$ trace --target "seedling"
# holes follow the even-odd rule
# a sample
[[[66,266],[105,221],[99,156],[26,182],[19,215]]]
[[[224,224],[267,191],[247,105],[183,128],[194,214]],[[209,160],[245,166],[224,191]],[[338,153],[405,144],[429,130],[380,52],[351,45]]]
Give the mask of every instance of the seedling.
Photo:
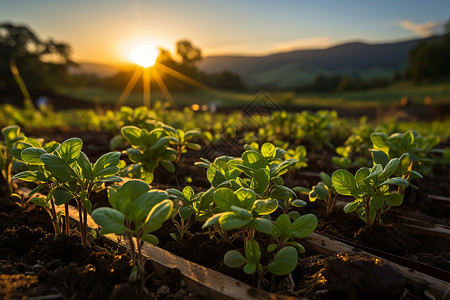
[[[196,130],[192,130],[185,132],[180,129],[176,129],[170,126],[166,125],[162,127],[172,136],[176,138],[176,140],[171,141],[174,145],[176,149],[177,153],[176,157],[175,162],[179,162],[181,158],[182,154],[186,153],[187,149],[196,150],[200,150],[201,146],[197,143],[193,143],[192,140],[199,137],[201,134],[201,132]]]
[[[174,224],[178,231],[180,236],[180,240],[182,240],[185,234],[189,232],[189,228],[192,224],[192,219],[199,221],[205,221],[208,217],[212,215],[212,208],[214,189],[213,187],[205,192],[200,192],[196,194],[190,186],[186,186],[182,192],[175,189],[167,189],[166,191],[169,195],[170,199],[172,199],[174,203],[174,213],[172,217]],[[175,218],[178,214],[180,221],[178,222]]]
[[[89,199],[92,192],[96,192],[103,188],[104,182],[117,182],[122,181],[120,177],[115,176],[119,171],[118,167],[120,154],[119,152],[111,152],[103,155],[97,160],[95,164],[91,164],[87,156],[81,151],[83,144],[82,140],[78,138],[72,138],[65,141],[50,153],[46,150],[53,150],[55,143],[49,144],[49,148],[39,148],[29,147],[21,151],[21,159],[28,164],[30,170],[19,173],[12,178],[38,183],[38,187],[34,189],[30,195],[31,196],[44,187],[47,187],[49,191],[48,197],[35,197],[31,199],[32,202],[45,208],[50,209],[53,219],[58,220],[55,205],[65,205],[66,227],[66,232],[69,233],[68,210],[68,201],[73,198],[77,201],[79,213],[81,238],[83,246],[87,246],[87,214],[92,212],[92,205]],[[56,233],[62,232],[59,226],[54,228]]]
[[[134,164],[127,166],[123,171],[123,175],[131,175],[143,180],[149,184],[153,182],[155,169],[161,164],[166,170],[172,173],[176,170],[172,162],[176,160],[177,156],[177,151],[170,146],[170,143],[177,143],[178,141],[175,137],[171,136],[163,129],[161,123],[158,127],[156,124],[152,130],[143,129],[133,126],[124,126],[121,131],[123,136],[129,141],[132,146],[133,147],[126,150],[129,158]]]
[[[130,280],[136,282],[142,291],[145,277],[145,273],[144,258],[142,254],[142,243],[145,241],[155,245],[159,243],[158,238],[151,233],[159,229],[166,220],[170,217],[173,207],[173,203],[166,192],[159,190],[151,190],[149,186],[145,182],[138,180],[130,180],[118,188],[112,187],[108,187],[108,198],[112,208],[106,207],[98,208],[92,212],[92,217],[97,224],[101,227],[100,234],[114,233],[116,235],[126,237],[130,246],[130,254],[134,267]]]
[[[378,163],[371,168],[364,167],[358,170],[354,176],[349,172],[342,169],[335,171],[332,175],[332,183],[337,192],[342,195],[352,196],[355,200],[344,207],[345,213],[356,212],[361,219],[365,222],[367,227],[371,227],[374,222],[382,224],[382,215],[388,211],[393,206],[398,206],[402,204],[404,196],[396,191],[391,191],[390,186],[394,186],[405,187],[409,185],[409,181],[401,177],[391,177],[399,165],[401,160],[398,158],[393,158],[384,166]]]
[[[305,194],[309,196],[309,201],[313,202],[318,199],[324,201],[326,208],[326,214],[329,215],[333,209],[335,203],[336,197],[336,191],[334,187],[330,176],[324,172],[320,172],[320,176],[322,181],[319,182],[314,186],[310,189],[303,187],[297,187],[293,188],[294,191],[299,192]]]

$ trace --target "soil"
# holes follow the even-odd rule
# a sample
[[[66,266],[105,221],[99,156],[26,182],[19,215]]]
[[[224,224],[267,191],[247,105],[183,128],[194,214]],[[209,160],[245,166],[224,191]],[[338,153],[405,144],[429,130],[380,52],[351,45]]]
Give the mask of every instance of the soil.
[[[46,212],[32,204],[27,204],[24,211],[8,199],[2,199],[1,203],[10,202],[1,207],[2,227],[0,233],[0,299],[24,299],[32,296],[38,299],[124,299],[124,294],[133,299],[202,299],[184,287],[180,276],[178,281],[174,280],[173,272],[161,277],[153,275],[151,264],[148,260],[145,268],[149,276],[146,282],[146,294],[137,294],[135,287],[127,282],[131,269],[129,256],[119,247],[105,244],[102,239],[94,239],[91,235],[89,240],[90,246],[85,248],[81,245],[79,233],[73,229],[70,235],[62,234],[54,235],[51,224]]]
[[[0,297],[11,299],[26,297],[45,297],[55,299],[121,299],[128,297],[139,298],[134,289],[127,281],[130,271],[128,255],[121,249],[107,245],[100,239],[90,239],[91,246],[86,249],[81,248],[79,235],[75,231],[70,235],[53,235],[53,231],[47,212],[29,203],[23,209],[6,196],[4,186],[0,186],[3,190],[0,194]],[[394,299],[403,294],[403,299],[426,299],[423,287],[407,283],[391,270],[386,270],[385,266],[369,258],[356,255],[338,256],[319,254],[307,248],[307,253],[300,257],[298,268],[292,273],[292,278],[284,277],[266,276],[262,284],[267,290],[312,299]],[[329,217],[324,214],[323,203],[317,202],[299,210],[303,214],[309,212],[315,213],[320,221],[316,231],[370,247],[423,262],[450,272],[450,240],[437,237],[407,233],[395,226],[395,217],[385,219],[385,225],[370,230],[364,229],[364,223],[354,214],[346,215],[341,208],[336,208]],[[210,239],[208,233],[200,230],[201,224],[194,223],[190,229],[191,233],[177,242],[170,237],[169,233],[177,233],[176,228],[168,223],[157,233],[161,247],[187,259],[230,275],[253,286],[259,285],[257,278],[245,275],[241,270],[229,268],[223,265],[223,256],[227,250],[244,248],[242,239],[230,232],[228,243],[218,239]],[[428,218],[448,225],[450,207],[443,203],[435,203],[427,197],[429,192],[439,195],[448,195],[448,174],[444,170],[433,175],[433,179],[419,182],[419,192],[409,193],[400,209],[404,214]],[[204,190],[210,187],[205,175],[206,171],[192,164],[201,157],[213,159],[215,154],[231,150],[229,144],[214,146],[214,151],[188,152],[176,166],[177,174],[172,174],[160,168],[155,174],[154,188],[164,189],[170,187],[181,189],[187,184],[195,186],[197,190]],[[179,274],[174,271],[166,277],[158,278],[153,273],[148,263],[148,274],[152,274],[145,284],[150,296],[162,299],[189,299],[202,297],[184,289]],[[288,186],[311,186],[320,181],[318,171],[332,172],[331,155],[326,149],[310,160],[309,167],[287,175],[285,181]],[[83,150],[93,161],[108,151],[110,134],[100,134],[89,132],[45,132],[45,139],[62,141],[73,136],[81,137],[85,143]],[[95,207],[108,206],[105,190],[91,199]],[[379,278],[395,278],[387,281],[370,279],[371,274],[378,274],[378,269],[381,274]],[[357,282],[377,282],[376,286],[357,285]],[[242,152],[240,145],[231,145],[233,151]],[[357,280],[343,282],[343,278]],[[444,178],[442,182],[434,178]],[[368,271],[372,267],[375,271]]]

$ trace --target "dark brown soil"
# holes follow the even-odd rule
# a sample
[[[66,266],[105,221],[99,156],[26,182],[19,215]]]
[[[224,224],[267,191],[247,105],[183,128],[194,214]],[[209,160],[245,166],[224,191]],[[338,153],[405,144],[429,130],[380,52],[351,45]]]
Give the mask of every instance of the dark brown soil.
[[[162,277],[158,277],[152,273],[151,263],[146,264],[147,274],[151,274],[146,282],[146,295],[138,294],[134,286],[127,283],[131,269],[129,256],[120,248],[105,244],[102,239],[95,239],[91,236],[89,241],[91,246],[85,248],[81,246],[79,233],[73,230],[70,235],[63,234],[53,235],[51,224],[45,224],[42,220],[50,222],[45,212],[33,205],[29,205],[22,211],[15,205],[2,205],[1,214],[2,218],[0,236],[0,299],[23,299],[29,297],[42,297],[39,299],[124,299],[124,294],[128,297],[134,299],[198,299],[197,296],[181,287],[181,277],[176,281],[172,273]],[[2,204],[9,201],[3,199]]]
[[[52,236],[53,230],[46,212],[30,204],[23,209],[9,199],[2,199],[0,195],[0,293],[5,299],[27,296],[61,295],[65,299],[121,299],[135,296],[133,287],[126,283],[130,269],[127,256],[122,250],[105,245],[99,240],[91,240],[91,247],[82,250],[77,234]],[[303,213],[312,212],[318,216],[320,221],[316,231],[364,245],[431,264],[450,271],[450,242],[439,238],[406,233],[391,225],[385,225],[373,230],[366,230],[361,220],[354,214],[347,215],[342,212],[342,208],[336,208],[331,216],[324,216],[321,203],[314,203],[299,211]],[[290,287],[290,294],[313,299],[387,299],[394,296],[388,293],[393,289],[381,282],[375,287],[366,287],[358,292],[339,290],[341,275],[348,269],[350,275],[356,270],[354,265],[376,264],[370,261],[362,263],[366,258],[347,259],[345,264],[333,260],[331,255],[318,254],[307,248],[307,254],[301,256],[298,267],[292,274],[294,285],[290,278],[276,279],[268,274],[262,284],[269,290],[275,292],[286,291],[286,286]],[[191,228],[192,235],[188,235],[181,241],[176,242],[168,234],[178,232],[169,222],[158,234],[161,247],[190,260],[223,272],[255,286],[258,282],[257,278],[245,275],[241,270],[229,268],[223,265],[223,255],[230,249],[243,249],[242,239],[230,233],[230,242],[210,238],[206,232],[200,231],[201,224],[194,224]],[[181,189],[187,184],[195,186],[198,191],[210,187],[203,169],[192,164],[201,157],[213,158],[213,152],[200,152],[190,151],[182,161],[178,163],[176,175],[162,170],[156,172],[153,187],[163,189],[169,186]],[[315,174],[321,171],[332,172],[331,155],[326,149],[309,161],[309,167],[286,176],[286,185],[311,187],[320,180],[317,176],[301,176],[303,172]],[[434,219],[448,220],[448,208],[431,204],[425,193],[432,190],[432,182],[427,182],[419,186],[420,192],[408,194],[401,209],[409,213],[418,213],[414,209],[418,204],[422,212],[430,213]],[[97,135],[97,133],[84,132],[62,132],[55,138],[50,131],[46,138],[60,140],[75,136],[82,136],[85,146],[83,150],[92,160],[109,151],[108,146],[110,135]],[[146,285],[151,294],[166,299],[182,299],[191,295],[170,279],[162,279],[151,276]],[[403,290],[407,298],[422,299],[423,288],[406,285]],[[108,205],[104,190],[93,198],[94,208]],[[217,145],[214,151],[229,151],[230,145]],[[437,194],[441,195],[447,191],[445,184],[440,184]],[[360,280],[369,280],[370,272],[364,271]],[[241,145],[232,145],[234,151],[242,151]],[[371,289],[386,292],[367,294]],[[326,272],[327,268],[338,268],[333,271]],[[169,286],[169,294],[166,288],[161,286]]]

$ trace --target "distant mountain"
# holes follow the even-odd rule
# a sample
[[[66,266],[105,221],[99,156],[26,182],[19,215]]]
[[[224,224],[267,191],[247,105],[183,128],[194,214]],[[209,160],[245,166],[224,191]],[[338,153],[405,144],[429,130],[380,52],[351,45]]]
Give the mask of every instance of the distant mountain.
[[[97,63],[81,62],[80,64],[79,62],[77,67],[71,67],[68,71],[72,74],[82,74],[80,73],[89,74],[93,74],[101,78],[103,78],[111,76],[116,74],[123,68],[116,66],[110,65]]]
[[[424,39],[413,40],[391,43],[372,44],[357,42],[342,44],[325,49],[307,50],[299,50],[265,56],[206,56],[197,64],[201,70],[209,73],[227,70],[238,73],[248,85],[255,87],[290,87],[310,83],[317,74],[330,75],[348,75],[365,79],[391,76],[396,72],[403,70],[407,64],[409,51],[419,42]]]

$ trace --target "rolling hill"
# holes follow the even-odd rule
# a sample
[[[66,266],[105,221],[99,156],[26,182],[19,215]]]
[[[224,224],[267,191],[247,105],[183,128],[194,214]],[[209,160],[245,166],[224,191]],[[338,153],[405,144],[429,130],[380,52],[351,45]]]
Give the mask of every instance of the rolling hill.
[[[299,50],[263,56],[211,56],[205,57],[197,65],[204,72],[217,72],[228,70],[238,73],[248,85],[255,87],[268,87],[281,88],[310,83],[317,74],[330,75],[347,75],[365,79],[391,76],[396,72],[403,70],[407,66],[408,53],[421,39],[391,43],[372,44],[357,42],[342,44],[325,49],[305,50]]]

